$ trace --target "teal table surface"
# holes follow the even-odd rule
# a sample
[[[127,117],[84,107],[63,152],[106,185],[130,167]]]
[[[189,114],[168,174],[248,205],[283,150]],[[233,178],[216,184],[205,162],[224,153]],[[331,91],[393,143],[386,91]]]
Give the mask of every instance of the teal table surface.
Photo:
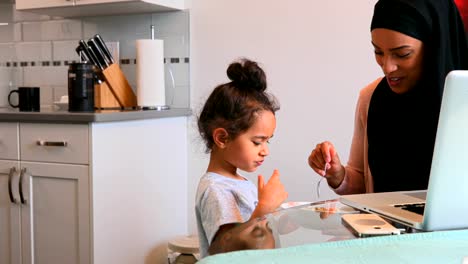
[[[264,250],[247,250],[221,254],[210,256],[199,261],[198,264],[224,263],[254,263],[258,264],[265,263],[364,263],[422,263],[426,264],[431,263],[457,264],[468,263],[468,230],[462,230],[458,231],[444,231],[424,233],[405,234],[394,236],[385,236],[348,240],[303,245],[283,248]]]
[[[331,202],[309,206],[302,206],[290,208],[267,216],[276,244],[276,249],[250,250],[244,250],[210,256],[200,260],[198,264],[225,263],[337,263],[444,263],[468,264],[468,230],[460,230],[412,233],[397,235],[381,236],[357,239],[350,230],[343,226],[340,215],[347,213],[360,213],[337,202]]]

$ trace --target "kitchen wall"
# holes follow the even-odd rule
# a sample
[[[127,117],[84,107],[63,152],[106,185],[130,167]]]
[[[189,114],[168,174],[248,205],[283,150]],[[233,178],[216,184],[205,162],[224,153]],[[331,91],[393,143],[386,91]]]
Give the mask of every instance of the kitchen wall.
[[[255,182],[257,173],[269,178],[274,168],[278,168],[283,182],[289,194],[288,201],[317,201],[316,187],[319,177],[307,166],[307,157],[318,142],[329,140],[334,143],[343,162],[347,161],[353,129],[354,110],[359,89],[382,74],[374,59],[369,30],[373,7],[376,0],[366,0],[352,1],[346,0],[330,1],[308,0],[280,1],[258,0],[205,0],[193,1],[190,12],[191,56],[191,104],[195,113],[199,112],[203,102],[215,86],[228,80],[225,73],[229,62],[243,56],[259,61],[266,72],[270,91],[280,100],[281,108],[277,114],[277,127],[274,138],[270,141],[270,155],[256,173],[246,175]],[[194,199],[198,180],[206,169],[208,158],[197,132],[195,118],[190,122],[189,147],[188,204],[189,228],[192,233],[196,232],[194,209]],[[320,199],[333,198],[337,196],[323,183]]]
[[[41,90],[41,105],[45,107],[50,106],[62,96],[67,94],[67,78],[68,64],[79,60],[75,50],[80,39],[87,39],[98,33],[103,37],[106,42],[117,42],[119,53],[119,63],[133,89],[136,91],[136,56],[135,39],[151,38],[150,25],[155,25],[155,38],[163,39],[165,48],[166,84],[166,103],[176,107],[189,107],[189,12],[172,12],[116,16],[86,17],[75,19],[66,19],[16,11],[13,3],[2,0],[0,4],[0,107],[8,106],[7,97],[9,91],[20,86],[39,86]],[[171,80],[170,71],[174,77],[174,84]]]

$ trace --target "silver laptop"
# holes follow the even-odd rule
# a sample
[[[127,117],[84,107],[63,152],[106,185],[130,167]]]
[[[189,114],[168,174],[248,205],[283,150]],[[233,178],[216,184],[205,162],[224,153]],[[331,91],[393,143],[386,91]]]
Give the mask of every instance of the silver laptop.
[[[446,77],[432,162],[429,183],[427,191],[395,192],[377,193],[350,195],[344,195],[340,197],[340,202],[363,211],[377,214],[392,221],[421,230],[430,231],[468,228],[468,71],[451,71]]]

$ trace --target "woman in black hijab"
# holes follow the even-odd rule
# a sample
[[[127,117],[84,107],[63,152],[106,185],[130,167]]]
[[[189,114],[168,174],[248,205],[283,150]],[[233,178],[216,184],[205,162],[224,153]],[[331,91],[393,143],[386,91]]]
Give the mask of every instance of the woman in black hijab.
[[[309,165],[319,174],[325,177],[332,188],[339,194],[427,189],[442,94],[446,75],[453,70],[468,70],[468,47],[462,20],[453,0],[379,0],[375,6],[371,26],[371,33],[376,59],[385,76],[376,80],[360,91],[355,118],[355,127],[349,160],[345,168],[341,163],[339,157],[332,143],[327,141],[318,144],[309,157]]]

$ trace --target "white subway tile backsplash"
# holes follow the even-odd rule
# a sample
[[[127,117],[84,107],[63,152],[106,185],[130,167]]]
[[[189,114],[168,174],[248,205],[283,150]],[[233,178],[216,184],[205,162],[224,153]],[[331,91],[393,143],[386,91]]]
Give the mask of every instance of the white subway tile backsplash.
[[[88,39],[98,33],[103,37],[105,41],[111,41],[132,40],[144,38],[150,38],[150,34],[151,14],[141,14],[137,15],[106,16],[94,17],[87,17],[83,18],[84,38]]]
[[[22,23],[14,23],[13,36],[14,41],[17,42],[23,41],[22,34]]]
[[[187,63],[166,63],[165,66],[165,80],[166,84],[168,84],[172,86],[172,79],[170,74],[170,70],[171,70],[174,78],[175,85],[178,86],[188,86],[189,84],[189,64]]]
[[[172,98],[172,102],[171,106],[175,108],[184,108],[189,107],[189,94],[187,91],[189,90],[189,86],[176,86],[174,90],[171,93],[170,87],[169,89],[166,85],[166,101],[168,104],[171,103],[171,97],[173,93],[174,95]]]
[[[13,22],[35,21],[43,21],[48,20],[51,18],[49,16],[45,15],[38,14],[24,11],[20,11],[16,10],[16,8],[14,4],[12,7],[12,16]]]
[[[56,61],[74,61],[72,60],[78,61],[79,57],[75,50],[78,45],[79,40],[77,39],[78,40],[66,41],[55,41],[52,43],[53,51],[53,60]]]
[[[52,61],[52,43],[48,41],[45,42],[26,42],[16,43],[16,52],[18,61]]]
[[[47,71],[49,67],[23,67],[24,78],[23,79],[23,85],[26,86],[40,86],[38,87],[44,86],[48,84],[47,75]]]
[[[83,26],[83,38],[88,39],[96,34],[98,34],[99,33],[98,28],[98,24],[93,21],[82,20]],[[109,39],[104,39],[107,41],[109,41]]]
[[[13,6],[10,4],[4,3],[0,3],[0,23],[4,23],[6,22],[11,23],[13,20],[13,14],[12,16],[13,10]]]
[[[34,22],[23,22],[23,39],[26,41],[51,40],[67,40],[80,39],[82,36],[82,25],[80,20],[50,20],[52,21]]]
[[[43,39],[42,36],[43,32],[42,31],[41,22],[26,22],[22,23],[22,40],[25,41],[40,41]]]
[[[134,40],[125,40],[120,42],[120,58],[123,59],[128,59],[130,58],[135,59],[136,57],[136,40],[132,39]]]
[[[8,107],[9,105],[8,101],[8,97],[10,90],[10,86],[8,85],[4,85],[0,83],[0,108]],[[16,102],[13,103],[16,104]]]
[[[69,40],[78,39],[82,38],[82,24],[80,20],[56,20],[52,21],[44,22],[43,27],[46,27],[45,33],[43,37],[48,40]]]
[[[0,67],[0,85],[8,85],[8,84],[11,80],[13,78],[13,74],[12,69],[11,67]]]
[[[13,89],[23,85],[23,69],[20,67],[0,67],[0,86],[8,86]]]
[[[45,106],[52,105],[53,103],[53,88],[49,86],[40,86],[40,104],[41,106]]]
[[[6,62],[16,60],[16,56],[15,47],[13,43],[0,43],[0,63],[4,64]]]
[[[10,67],[0,67],[0,87],[10,87],[10,86],[12,83],[13,75],[12,68]],[[3,95],[0,95],[0,99],[3,98]]]
[[[0,42],[13,42],[14,40],[14,24],[10,23],[9,23],[5,25],[0,25]],[[2,22],[1,19],[0,17],[0,22]]]
[[[164,57],[188,57],[189,51],[189,49],[184,36],[163,36],[165,37],[160,38],[164,40]]]
[[[165,36],[170,35],[183,35],[188,36],[189,32],[189,13],[185,11],[181,12],[177,12],[157,13],[152,14],[152,24],[155,25],[157,34]]]
[[[137,87],[136,86],[136,65],[134,64],[121,64],[120,67],[133,90],[136,92]]]
[[[15,67],[13,68],[12,69],[12,77],[11,82],[12,80],[11,86],[14,88],[16,88],[24,85],[24,72],[22,67]]]
[[[45,68],[45,75],[47,79],[46,85],[51,86],[66,86],[68,81],[68,66],[53,66],[49,67],[42,67]]]

